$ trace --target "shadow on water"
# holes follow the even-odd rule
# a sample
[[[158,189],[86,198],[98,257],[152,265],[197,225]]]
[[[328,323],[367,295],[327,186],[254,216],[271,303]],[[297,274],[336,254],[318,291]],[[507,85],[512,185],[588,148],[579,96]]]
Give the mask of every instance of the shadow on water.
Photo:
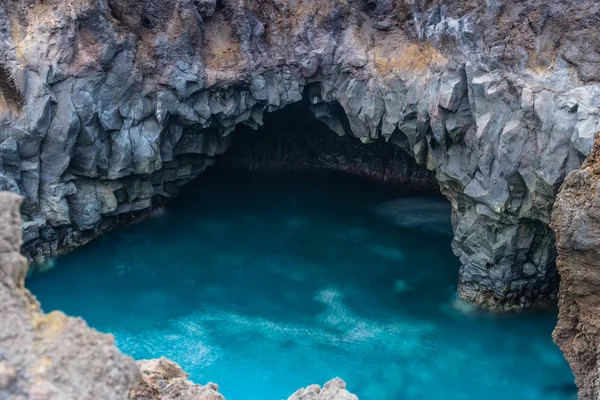
[[[196,382],[217,381],[228,399],[246,398],[248,391],[262,394],[256,400],[285,398],[297,388],[339,376],[348,381],[349,388],[363,399],[485,399],[569,400],[568,383],[574,379],[550,336],[557,315],[539,314],[498,318],[485,314],[460,312],[454,307],[458,262],[451,252],[450,208],[446,200],[430,193],[403,193],[335,173],[303,174],[206,176],[166,207],[142,223],[120,229],[57,261],[55,269],[29,278],[28,285],[47,310],[56,308],[83,317],[97,329],[113,332],[121,349],[137,358],[152,358],[164,355],[180,363]]]

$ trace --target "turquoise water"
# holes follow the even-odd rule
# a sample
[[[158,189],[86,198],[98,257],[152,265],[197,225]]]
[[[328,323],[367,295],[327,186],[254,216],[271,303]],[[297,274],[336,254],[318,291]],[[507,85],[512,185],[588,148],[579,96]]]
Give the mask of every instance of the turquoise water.
[[[119,229],[56,261],[55,269],[29,277],[27,284],[46,310],[59,309],[85,318],[92,327],[114,333],[119,348],[138,359],[165,356],[178,362],[197,383],[217,382],[227,399],[275,400],[285,398],[298,388],[339,376],[347,381],[349,389],[364,399],[564,400],[573,398],[571,372],[550,337],[556,318],[556,313],[504,317],[458,312],[454,306],[458,263],[451,251],[450,208],[444,199],[423,195],[408,196],[339,174],[310,174],[217,176],[194,183],[176,200],[144,222]]]

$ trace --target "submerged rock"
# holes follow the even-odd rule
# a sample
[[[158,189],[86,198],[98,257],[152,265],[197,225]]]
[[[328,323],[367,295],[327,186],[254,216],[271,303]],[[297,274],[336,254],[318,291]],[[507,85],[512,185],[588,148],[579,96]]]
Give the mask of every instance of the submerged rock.
[[[325,384],[322,389],[319,385],[314,384],[304,388],[300,389],[290,396],[287,400],[358,400],[357,396],[351,393],[346,390],[346,384],[341,378],[335,378]]]
[[[600,136],[597,135],[594,149],[580,170],[572,172],[567,178],[559,193],[553,212],[552,225],[557,237],[558,257],[557,265],[561,278],[559,297],[559,319],[553,335],[555,342],[559,345],[570,365],[576,379],[580,400],[593,400],[600,399]]]

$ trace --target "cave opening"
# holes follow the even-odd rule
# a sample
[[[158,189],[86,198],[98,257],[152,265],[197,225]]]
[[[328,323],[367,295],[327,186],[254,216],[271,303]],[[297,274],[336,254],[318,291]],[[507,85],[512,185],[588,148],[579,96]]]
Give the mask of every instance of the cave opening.
[[[329,103],[311,104],[310,86],[302,101],[296,102],[276,111],[264,113],[262,126],[250,126],[241,124],[236,127],[230,146],[220,157],[213,170],[263,171],[273,173],[289,171],[337,171],[359,177],[384,186],[394,187],[401,191],[441,196],[434,174],[423,165],[417,164],[414,159],[399,147],[382,138],[364,143],[353,135],[344,110],[337,102]]]
[[[339,375],[360,398],[403,399],[567,399],[570,394],[560,389],[572,382],[572,374],[549,335],[556,322],[553,315],[539,314],[500,318],[476,312],[456,299],[458,261],[451,251],[450,204],[440,195],[433,175],[394,145],[380,141],[364,144],[350,135],[338,136],[349,127],[337,105],[327,105],[338,123],[317,121],[309,98],[264,116],[262,128],[237,126],[229,149],[198,179],[184,187],[180,196],[138,224],[121,227],[56,260],[55,269],[31,276],[26,284],[48,310],[57,309],[82,317],[94,328],[113,333],[121,350],[139,360],[165,356],[178,362],[196,383],[217,382],[228,399],[246,398],[249,391],[255,400],[283,398],[310,382],[322,382]]]

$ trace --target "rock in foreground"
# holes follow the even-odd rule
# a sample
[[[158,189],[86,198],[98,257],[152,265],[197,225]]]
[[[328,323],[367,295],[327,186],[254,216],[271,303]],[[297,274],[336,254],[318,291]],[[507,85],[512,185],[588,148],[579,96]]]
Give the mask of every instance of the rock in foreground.
[[[57,311],[45,315],[35,298],[24,287],[24,279],[28,268],[26,259],[19,253],[21,242],[21,219],[19,213],[21,198],[14,194],[0,191],[0,399],[20,400],[123,399],[139,378],[139,371],[131,358],[123,355],[115,346],[112,336],[100,333],[90,328],[81,318],[71,318]]]
[[[218,391],[220,387],[212,382],[204,386],[195,384],[187,379],[189,375],[183,371],[179,365],[163,357],[162,358],[151,360],[142,360],[137,362],[142,373],[142,377],[136,389],[132,390],[129,395],[129,399],[134,400],[153,400],[157,399],[164,400],[226,400]]]
[[[300,389],[288,398],[288,400],[358,400],[357,396],[351,393],[346,390],[346,384],[341,378],[336,378],[326,383],[322,388],[318,385],[312,385],[302,389]]]

